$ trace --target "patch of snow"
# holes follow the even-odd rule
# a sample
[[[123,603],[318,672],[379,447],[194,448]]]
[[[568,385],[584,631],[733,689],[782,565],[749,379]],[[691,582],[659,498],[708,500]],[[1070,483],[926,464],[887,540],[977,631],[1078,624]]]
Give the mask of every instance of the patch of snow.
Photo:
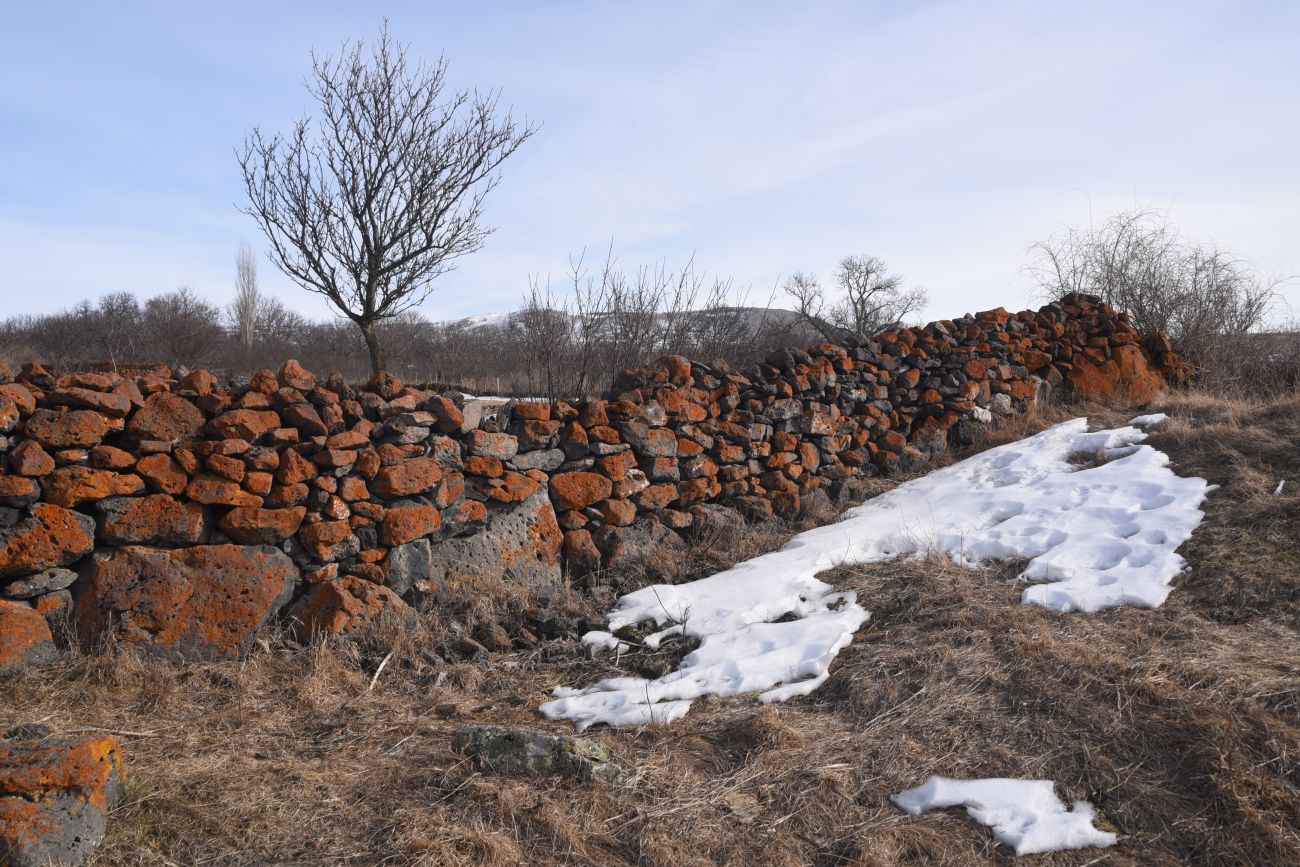
[[[991,828],[997,841],[1012,847],[1018,855],[1093,847],[1109,847],[1117,841],[1117,835],[1093,827],[1093,807],[1087,801],[1076,801],[1069,811],[1055,794],[1052,781],[997,778],[970,780],[956,780],[932,775],[924,784],[892,796],[893,802],[911,815],[919,815],[929,810],[962,805],[973,819]]]
[[[1167,414],[1163,413],[1150,414],[1138,416],[1130,420],[1129,424],[1138,427],[1148,427],[1156,425],[1168,420]]]
[[[970,567],[988,560],[1027,559],[1021,580],[1050,582],[1025,588],[1021,601],[1064,611],[1094,611],[1126,603],[1151,608],[1162,603],[1185,562],[1175,552],[1204,516],[1198,508],[1209,489],[1204,479],[1178,477],[1169,469],[1166,455],[1140,443],[1147,435],[1133,426],[1088,433],[1086,418],[1062,423],[1027,439],[1001,446],[904,484],[845,513],[841,521],[797,535],[782,548],[690,584],[650,586],[622,597],[609,616],[609,630],[588,633],[583,642],[613,649],[619,629],[649,621],[661,628],[643,640],[653,650],[669,635],[688,635],[702,642],[675,671],[654,680],[632,677],[611,678],[584,689],[557,688],[541,710],[548,719],[571,718],[581,730],[597,723],[634,725],[678,719],[698,696],[759,692],[760,700],[773,701],[807,693],[824,681],[831,661],[869,615],[850,593],[837,593],[816,575],[838,566],[939,553]],[[1111,461],[1082,470],[1069,462],[1070,455],[1102,451]]]

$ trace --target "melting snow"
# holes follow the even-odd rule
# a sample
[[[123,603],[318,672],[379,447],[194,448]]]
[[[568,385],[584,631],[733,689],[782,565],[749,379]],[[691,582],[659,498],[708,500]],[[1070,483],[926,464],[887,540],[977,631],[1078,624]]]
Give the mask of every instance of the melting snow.
[[[1076,801],[1071,811],[1055,795],[1052,781],[996,778],[964,781],[932,776],[923,785],[892,796],[893,802],[911,815],[919,815],[931,809],[964,805],[973,819],[991,828],[997,840],[1013,848],[1018,855],[1097,846],[1106,847],[1115,844],[1117,835],[1093,827],[1093,807],[1087,801]]]
[[[584,689],[556,688],[556,699],[540,707],[545,717],[572,719],[580,731],[596,723],[635,725],[679,719],[700,696],[758,693],[760,701],[775,701],[810,692],[826,680],[829,664],[869,615],[850,593],[839,593],[815,576],[836,566],[940,553],[971,567],[987,560],[1027,559],[1022,580],[1042,582],[1025,588],[1021,601],[1064,611],[1095,611],[1123,604],[1153,607],[1162,604],[1185,561],[1175,552],[1204,516],[1199,507],[1210,488],[1203,479],[1178,477],[1168,467],[1168,456],[1140,442],[1147,436],[1134,425],[1090,433],[1082,417],[1017,442],[1001,446],[902,485],[845,513],[841,521],[797,535],[781,549],[693,583],[648,587],[622,597],[610,615],[608,629],[583,636],[586,643],[620,651],[627,646],[612,634],[625,627],[649,621],[661,628],[643,640],[653,650],[669,635],[689,635],[701,641],[675,671],[656,679],[613,677]],[[1109,461],[1084,469],[1068,462],[1072,454],[1101,452]],[[1164,419],[1148,415],[1133,422],[1151,424]]]

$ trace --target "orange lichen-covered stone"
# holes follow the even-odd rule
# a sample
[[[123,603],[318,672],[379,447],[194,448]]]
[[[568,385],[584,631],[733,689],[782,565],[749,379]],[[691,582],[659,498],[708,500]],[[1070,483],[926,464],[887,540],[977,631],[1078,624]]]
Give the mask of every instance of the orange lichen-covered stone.
[[[26,435],[45,446],[58,449],[95,446],[109,433],[123,429],[121,419],[111,419],[99,413],[88,410],[76,410],[61,414],[46,410],[37,410],[23,425]]]
[[[57,658],[57,652],[49,626],[44,616],[26,603],[0,599],[0,674],[6,674],[29,667],[47,664]]]
[[[140,493],[144,487],[143,479],[133,474],[124,474],[82,466],[68,466],[56,470],[42,479],[43,499],[56,505],[70,508],[84,502],[103,499],[108,497]]]
[[[262,505],[262,498],[242,489],[238,483],[215,475],[205,474],[194,477],[187,485],[185,493],[188,498],[200,503],[235,506],[258,507]]]
[[[121,644],[152,654],[192,661],[240,658],[248,651],[256,633],[289,600],[298,576],[291,560],[280,550],[266,546],[245,546],[226,544],[168,550],[133,546],[96,554],[86,574],[88,586],[76,602],[74,617],[82,642],[91,646],[110,632]]]
[[[208,423],[208,430],[219,437],[243,439],[252,442],[261,435],[280,426],[280,419],[276,412],[269,410],[236,409],[228,411],[219,415]]]
[[[354,554],[361,549],[359,541],[352,533],[352,527],[347,519],[322,521],[302,527],[297,536],[309,554],[318,562],[331,562],[343,559]]]
[[[493,500],[504,503],[512,503],[521,502],[537,490],[540,486],[539,482],[528,476],[514,471],[505,471],[500,479],[483,479],[478,482],[477,487],[487,496]]]
[[[301,638],[308,639],[319,634],[339,634],[349,632],[385,614],[400,615],[409,612],[409,608],[394,591],[383,585],[351,575],[346,575],[341,578],[316,584],[293,609],[292,616],[295,621],[295,630]]]
[[[437,508],[431,505],[414,505],[386,509],[382,522],[383,542],[390,546],[397,546],[434,533],[441,527],[442,518]]]
[[[164,493],[135,498],[123,498],[105,501],[101,508],[103,513],[99,525],[100,540],[113,545],[155,545],[174,546],[195,545],[205,540],[207,533],[207,518],[203,507],[198,503],[176,499]]]
[[[39,442],[33,439],[28,439],[23,441],[10,452],[8,458],[11,469],[18,475],[29,477],[40,477],[53,471],[56,466],[54,459],[43,449]]]
[[[68,387],[49,392],[46,397],[47,404],[53,406],[65,406],[78,409],[89,409],[114,418],[124,418],[132,408],[131,400],[123,394],[108,392],[102,392],[84,388]]]
[[[49,503],[37,503],[31,507],[31,515],[10,528],[0,529],[0,578],[29,574],[51,567],[68,565],[93,550],[95,524],[92,518]]]
[[[581,509],[609,497],[612,492],[612,484],[609,478],[598,473],[583,471],[556,474],[550,479],[551,498],[556,507],[562,509]]]
[[[267,508],[237,507],[230,510],[219,522],[223,531],[236,541],[252,545],[277,545],[297,533],[306,514],[305,506],[291,506],[286,508]]]
[[[432,457],[419,457],[384,467],[377,473],[371,486],[374,492],[380,496],[389,498],[411,496],[432,490],[448,471]]]
[[[197,437],[204,425],[204,415],[194,404],[182,397],[161,390],[149,396],[142,407],[135,412],[125,428],[141,439],[172,441]]]
[[[83,863],[104,839],[108,812],[124,797],[124,774],[120,747],[113,736],[70,736],[0,741],[0,857],[5,865],[70,865]]]
[[[145,479],[148,485],[156,491],[169,494],[180,494],[188,483],[189,477],[170,455],[160,453],[148,455],[140,458],[135,465],[136,472]]]

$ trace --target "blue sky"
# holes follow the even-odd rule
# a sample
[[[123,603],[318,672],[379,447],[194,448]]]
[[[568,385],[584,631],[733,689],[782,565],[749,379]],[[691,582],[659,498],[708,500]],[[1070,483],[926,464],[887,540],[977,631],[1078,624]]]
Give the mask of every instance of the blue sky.
[[[504,103],[545,125],[508,164],[486,212],[498,230],[485,247],[444,278],[422,311],[435,320],[516,307],[531,273],[561,278],[570,254],[614,244],[623,264],[680,263],[694,253],[697,266],[752,286],[750,301],[764,302],[772,285],[798,268],[828,275],[839,256],[871,252],[930,292],[932,318],[1000,305],[1018,309],[1030,300],[1027,247],[1061,228],[1140,202],[1166,207],[1187,234],[1234,248],[1271,271],[1300,272],[1300,3],[506,2],[29,3],[0,0],[0,290],[6,314],[51,310],[122,288],[147,297],[186,284],[224,305],[233,293],[233,255],[240,240],[264,247],[255,225],[235,208],[243,197],[233,150],[251,125],[278,130],[311,106],[302,86],[312,48],[331,51],[345,40],[375,36],[386,14],[394,36],[419,56],[448,55],[452,85],[501,89]],[[327,316],[325,302],[298,289],[262,259],[262,287],[311,316]],[[1292,283],[1288,301],[1300,313],[1300,293]]]

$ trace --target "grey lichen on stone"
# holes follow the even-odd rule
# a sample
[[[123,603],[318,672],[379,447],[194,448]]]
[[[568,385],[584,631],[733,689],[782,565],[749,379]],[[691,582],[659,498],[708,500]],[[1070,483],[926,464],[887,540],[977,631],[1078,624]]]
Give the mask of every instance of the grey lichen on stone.
[[[481,768],[511,773],[572,776],[586,782],[618,784],[624,780],[624,773],[604,746],[591,740],[570,735],[555,735],[539,732],[486,725],[467,725],[453,734],[452,745],[457,752],[467,755]]]

